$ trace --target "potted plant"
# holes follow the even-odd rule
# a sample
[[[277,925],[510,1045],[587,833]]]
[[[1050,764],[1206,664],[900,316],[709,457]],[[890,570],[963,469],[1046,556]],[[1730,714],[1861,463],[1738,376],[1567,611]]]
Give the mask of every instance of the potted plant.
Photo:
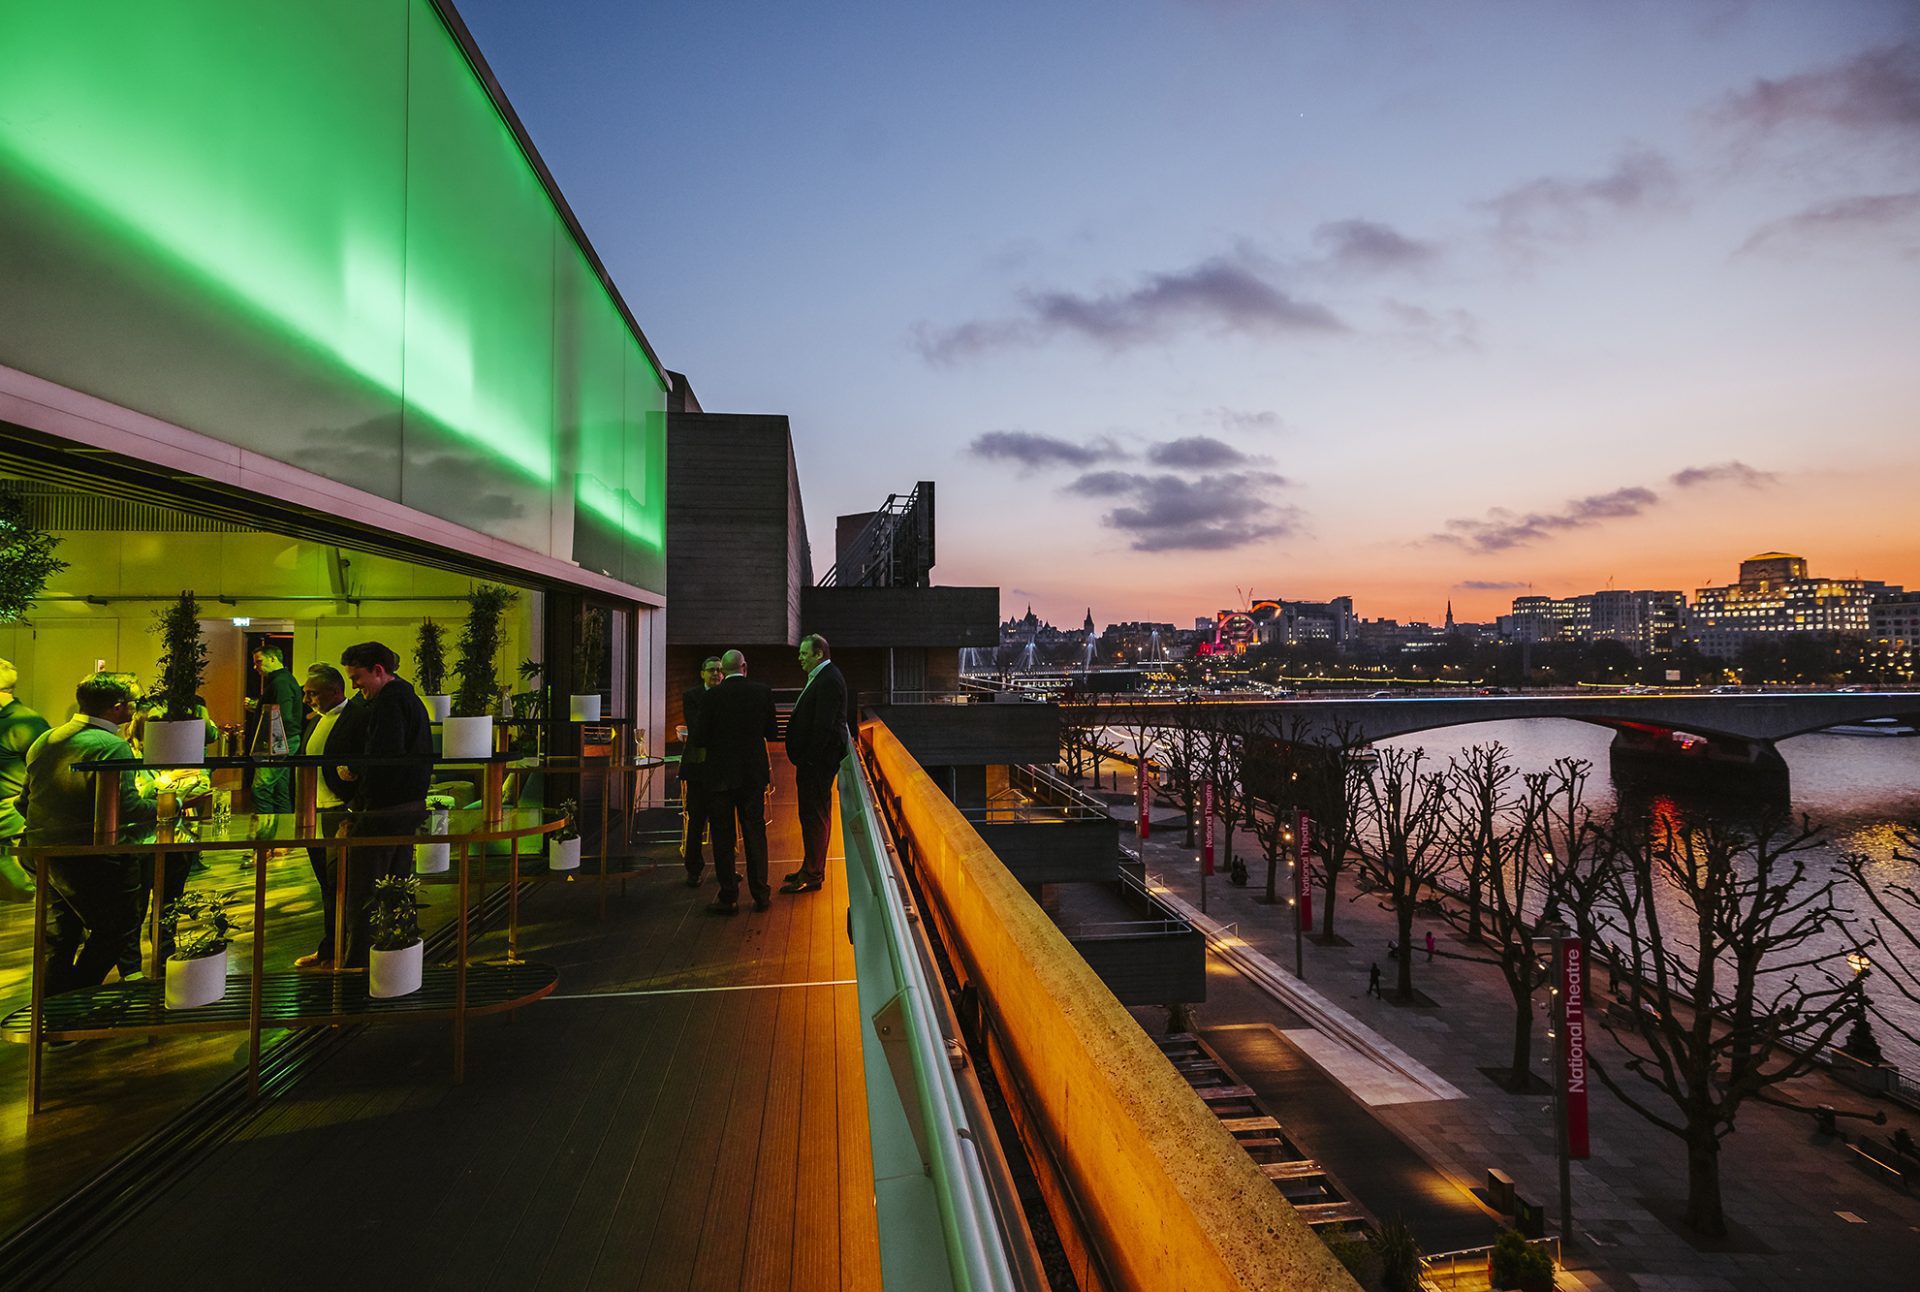
[[[573,800],[567,800],[560,805],[562,827],[551,837],[548,855],[548,868],[555,871],[577,869],[580,862],[581,841],[578,826],[578,803]]]
[[[160,677],[154,693],[161,706],[161,716],[147,720],[143,742],[144,758],[148,763],[186,765],[203,763],[208,729],[198,701],[209,652],[202,634],[198,605],[193,591],[183,591],[175,602],[157,612],[153,630],[161,636]]]
[[[433,721],[442,721],[450,715],[451,697],[444,689],[446,670],[443,627],[428,617],[419,626],[414,654],[415,672],[414,682]]]
[[[371,953],[369,971],[370,996],[377,998],[390,998],[409,995],[421,988],[423,943],[419,920],[420,879],[414,875],[385,876],[376,881],[368,905]]]
[[[443,841],[415,844],[415,873],[430,874],[446,872],[450,864],[450,842]],[[450,811],[456,806],[453,796],[442,794],[428,794],[424,800],[428,810],[427,833],[434,835],[446,835],[449,830]]]
[[[1490,1285],[1496,1289],[1519,1289],[1523,1292],[1552,1292],[1554,1285],[1554,1270],[1552,1258],[1544,1248],[1531,1243],[1518,1231],[1510,1229],[1499,1234],[1489,1253],[1488,1270]]]
[[[496,671],[496,660],[503,641],[502,619],[506,609],[518,600],[518,592],[500,585],[482,584],[468,596],[469,613],[459,640],[458,687],[453,697],[450,717],[442,724],[444,757],[453,758],[487,758],[494,752],[493,719],[498,705],[500,688]]]
[[[591,606],[584,608],[574,649],[574,683],[581,691],[569,696],[569,718],[575,722],[597,722],[601,717],[602,698],[597,688],[606,663],[606,614],[602,609]]]
[[[0,623],[21,622],[52,576],[68,568],[68,563],[52,555],[61,540],[42,528],[29,516],[25,497],[16,487],[0,491]]]
[[[168,1009],[188,1009],[208,1004],[224,998],[227,978],[227,950],[235,929],[227,908],[239,899],[238,892],[213,893],[189,890],[167,906],[162,915],[162,925],[174,946],[165,966],[164,1003]]]

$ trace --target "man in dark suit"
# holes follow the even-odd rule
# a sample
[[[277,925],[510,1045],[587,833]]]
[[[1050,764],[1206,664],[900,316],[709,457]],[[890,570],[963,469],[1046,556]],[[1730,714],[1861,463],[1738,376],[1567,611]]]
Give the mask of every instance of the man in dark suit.
[[[343,754],[357,751],[367,706],[357,692],[349,701],[344,676],[330,664],[311,665],[301,691],[312,717],[304,726],[300,755]],[[323,922],[316,952],[295,959],[295,968],[332,969],[335,951],[337,849],[311,848],[307,849],[322,901]],[[342,776],[340,764],[330,763],[320,767],[316,795],[320,829],[330,829],[343,819],[343,809],[356,788]]]
[[[682,855],[687,872],[687,887],[698,887],[704,867],[702,849],[708,830],[708,804],[702,777],[705,769],[706,750],[690,740],[704,695],[721,682],[723,675],[719,656],[703,660],[700,671],[700,684],[683,691],[683,713],[689,737],[683,744],[680,768],[684,821]]]
[[[845,679],[830,658],[830,644],[818,634],[809,634],[799,644],[798,659],[808,678],[789,718],[785,740],[787,756],[795,768],[799,821],[803,844],[802,867],[786,876],[782,892],[813,892],[823,887],[831,823],[835,779],[848,747],[846,723],[848,696]]]
[[[715,914],[737,914],[740,877],[734,865],[736,826],[745,850],[747,882],[756,912],[770,907],[765,798],[771,775],[766,743],[777,735],[776,711],[770,688],[747,679],[743,654],[733,649],[721,655],[723,681],[702,697],[688,741],[706,751],[702,784],[707,795],[710,829],[720,895],[706,909]]]

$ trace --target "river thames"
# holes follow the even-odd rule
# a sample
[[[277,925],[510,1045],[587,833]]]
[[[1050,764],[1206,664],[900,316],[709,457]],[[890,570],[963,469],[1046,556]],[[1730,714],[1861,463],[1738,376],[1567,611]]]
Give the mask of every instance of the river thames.
[[[1828,828],[1826,843],[1809,857],[1809,876],[1837,871],[1842,852],[1858,852],[1872,858],[1866,873],[1876,885],[1899,883],[1920,886],[1920,868],[1893,860],[1895,824],[1920,825],[1920,737],[1885,737],[1814,733],[1783,741],[1777,746],[1791,769],[1791,809]],[[1422,748],[1441,765],[1468,746],[1499,741],[1521,773],[1542,770],[1564,755],[1585,759],[1594,766],[1586,797],[1595,810],[1610,812],[1616,805],[1616,790],[1608,771],[1611,731],[1571,720],[1535,719],[1453,727],[1396,738],[1381,743]],[[1920,1035],[1920,1010],[1883,982],[1876,991],[1870,978],[1869,991],[1875,1010]],[[1887,1058],[1910,1076],[1920,1074],[1920,1049],[1883,1024],[1875,1029]],[[1861,918],[1873,913],[1869,903],[1853,891],[1844,874],[1836,900]],[[1835,972],[1845,976],[1846,942],[1836,934],[1828,943]],[[1875,948],[1870,953],[1875,960],[1898,953],[1911,959],[1913,947]]]

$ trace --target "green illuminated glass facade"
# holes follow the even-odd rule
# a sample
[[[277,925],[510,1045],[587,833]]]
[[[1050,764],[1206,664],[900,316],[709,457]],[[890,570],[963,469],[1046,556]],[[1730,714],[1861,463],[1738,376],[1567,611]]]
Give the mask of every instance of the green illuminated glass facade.
[[[0,1],[0,362],[649,590],[663,586],[665,379],[621,314],[431,0],[335,0],[307,5],[238,0],[100,0],[82,5]]]

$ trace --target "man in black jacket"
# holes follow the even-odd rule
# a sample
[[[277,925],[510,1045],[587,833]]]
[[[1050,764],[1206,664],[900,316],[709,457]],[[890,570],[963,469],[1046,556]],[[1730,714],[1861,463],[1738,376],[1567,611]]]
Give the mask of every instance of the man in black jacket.
[[[431,722],[424,705],[410,684],[396,675],[398,656],[381,642],[367,642],[348,647],[341,656],[341,665],[366,705],[356,740],[345,761],[342,782],[351,788],[350,805],[354,813],[349,834],[364,836],[412,835],[426,816],[425,796],[431,781],[433,753]],[[369,944],[367,904],[376,878],[409,873],[413,864],[411,843],[350,848],[347,852],[350,939],[343,963],[347,968],[363,968],[368,964]],[[357,760],[354,754],[366,759],[408,756],[414,761],[381,765]]]
[[[720,895],[707,909],[714,914],[737,914],[739,879],[734,862],[736,826],[745,848],[747,881],[756,912],[769,908],[771,891],[767,873],[766,794],[771,775],[766,743],[777,735],[777,718],[771,690],[746,678],[744,655],[731,649],[720,658],[725,679],[702,698],[688,741],[706,751],[702,784],[708,797],[709,823]]]
[[[682,856],[687,872],[687,887],[698,887],[704,867],[702,848],[708,833],[708,805],[703,778],[706,751],[689,738],[683,744],[679,776],[682,790],[684,822]],[[698,711],[706,693],[720,684],[723,676],[720,659],[716,656],[707,658],[700,667],[700,684],[683,691],[683,714],[689,737],[696,724]]]
[[[799,644],[798,659],[808,678],[789,718],[785,740],[787,755],[796,770],[797,809],[803,844],[802,867],[786,876],[782,892],[816,892],[823,886],[831,825],[835,778],[846,753],[848,694],[844,677],[830,659],[830,644],[818,634],[809,634]]]

